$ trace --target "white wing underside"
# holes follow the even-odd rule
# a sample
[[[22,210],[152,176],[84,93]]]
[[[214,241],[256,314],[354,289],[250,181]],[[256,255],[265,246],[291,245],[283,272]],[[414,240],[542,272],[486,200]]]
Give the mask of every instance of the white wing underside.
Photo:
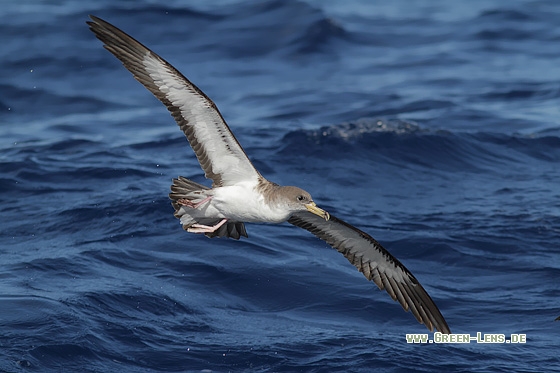
[[[118,58],[134,77],[156,96],[169,110],[179,126],[183,131],[195,153],[207,178],[213,179],[213,186],[224,186],[233,185],[243,181],[257,181],[261,177],[250,161],[239,143],[230,130],[215,104],[199,89],[170,64],[124,32],[99,18],[91,16],[92,22],[88,22],[92,30],[103,43],[105,48]]]

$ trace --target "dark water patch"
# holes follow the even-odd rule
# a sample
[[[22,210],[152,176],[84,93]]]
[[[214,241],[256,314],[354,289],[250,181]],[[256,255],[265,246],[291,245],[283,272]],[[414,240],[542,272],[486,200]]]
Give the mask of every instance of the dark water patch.
[[[87,276],[93,274],[92,269],[88,267],[88,265],[73,257],[57,257],[55,258],[45,258],[35,259],[28,262],[22,262],[13,266],[13,271],[31,271],[28,273],[47,273],[51,276],[55,277],[59,280],[63,281],[66,279],[74,279],[77,277]]]
[[[43,147],[39,151],[48,153],[53,152],[60,154],[75,154],[78,152],[83,152],[84,149],[93,148],[97,147],[100,143],[89,140],[83,139],[67,139],[50,144],[48,144]]]
[[[101,205],[86,200],[80,201],[70,208],[58,212],[54,224],[49,222],[46,227],[54,228],[57,224],[58,230],[68,233],[89,233],[79,242],[84,243],[95,241],[94,237],[101,241],[116,242],[130,238],[151,235],[149,227],[166,220],[164,217],[169,217],[173,210],[165,196],[156,200],[135,198],[134,202],[126,201],[114,202],[109,205],[105,204]],[[139,219],[135,224],[134,219]]]
[[[342,26],[325,16],[321,10],[304,2],[296,1],[287,3],[276,0],[270,0],[257,4],[246,4],[242,6],[236,5],[235,12],[232,7],[228,9],[229,14],[226,22],[217,26],[227,32],[224,39],[232,56],[241,57],[255,56],[271,54],[289,55],[300,58],[307,54],[319,52],[329,52],[326,47],[332,41],[345,36],[345,32]],[[246,24],[251,24],[253,29],[258,31],[261,37],[255,38],[255,34],[241,30],[241,32],[231,33],[232,29],[240,22]]]
[[[36,359],[41,361],[40,365],[44,367],[57,368],[69,363],[76,364],[87,364],[87,362],[97,357],[97,355],[90,347],[66,343],[60,344],[52,343],[54,344],[45,345],[33,348],[30,352],[30,355]]]
[[[10,110],[6,110],[0,111],[2,116],[14,115],[35,116],[39,113],[42,115],[51,115],[60,113],[62,107],[65,113],[84,113],[95,112],[108,106],[113,106],[113,103],[105,101],[87,96],[79,95],[63,95],[40,88],[19,88],[9,85],[0,85],[0,91],[7,96],[0,98]]]
[[[76,346],[69,342],[60,342],[60,339],[71,336],[75,338],[84,332],[84,323],[64,304],[51,299],[33,296],[5,296],[0,299],[2,312],[0,318],[4,321],[2,346],[6,348],[2,355],[14,364],[8,371],[13,371],[13,367],[20,365],[25,368],[38,369],[51,365],[60,366],[60,358],[75,354],[87,356],[91,358],[90,351],[86,348]],[[69,348],[65,353],[57,347],[63,345]],[[48,351],[53,348],[58,351],[52,355]],[[43,352],[36,353],[38,350]]]
[[[127,148],[143,151],[143,150],[147,150],[151,151],[162,148],[163,149],[170,149],[171,147],[175,147],[183,149],[187,154],[189,151],[189,149],[185,149],[185,147],[189,147],[187,140],[183,137],[179,136],[175,136],[171,137],[168,137],[156,139],[149,141],[141,142],[128,145]]]
[[[17,173],[17,177],[23,181],[33,181],[37,179],[37,177],[43,177],[45,182],[67,182],[73,179],[78,183],[88,179],[103,180],[112,180],[124,178],[137,178],[149,175],[152,175],[149,172],[133,168],[128,168],[122,169],[110,167],[85,167],[78,170],[53,171],[45,170],[34,170],[34,172],[23,170]]]
[[[191,7],[179,6],[175,6],[172,4],[167,4],[164,6],[144,3],[140,4],[127,6],[126,4],[121,3],[119,4],[112,4],[113,6],[106,8],[105,12],[111,13],[113,17],[117,17],[125,20],[132,19],[136,23],[150,23],[156,18],[162,17],[168,21],[167,25],[172,25],[175,23],[188,23],[206,21],[218,21],[223,20],[224,15],[220,14],[221,8],[217,8],[216,12],[196,10]],[[168,28],[173,31],[173,26]]]
[[[555,136],[540,136],[536,137],[530,136],[524,136],[508,135],[488,133],[478,133],[476,138],[485,143],[497,145],[501,147],[514,150],[531,158],[548,162],[556,162],[560,160],[560,138]]]
[[[515,9],[490,9],[483,12],[477,17],[482,20],[487,20],[492,22],[513,21],[518,22],[529,21],[534,19],[530,13]]]
[[[528,82],[523,83],[503,84],[490,92],[481,95],[481,98],[485,100],[494,100],[498,101],[507,100],[521,100],[519,101],[530,99],[553,99],[559,97],[560,93],[560,89],[558,87],[558,83]]]
[[[550,25],[554,24],[554,19],[549,12],[545,11],[541,8],[535,7],[531,9],[515,6],[509,9],[494,9],[484,11],[467,24],[465,24],[465,28],[474,39],[483,42],[478,46],[483,50],[493,53],[503,50],[517,50],[521,43],[511,43],[524,41],[531,42],[535,42],[539,40],[548,40],[557,37],[557,32],[551,29]],[[537,54],[547,53],[544,49]]]
[[[292,42],[296,47],[296,54],[307,54],[321,51],[328,52],[328,44],[331,40],[345,37],[346,33],[344,29],[332,19],[324,18],[322,17],[307,27],[302,36],[297,38]]]
[[[484,30],[477,32],[474,36],[479,39],[484,40],[501,40],[516,41],[525,39],[529,39],[533,37],[533,33],[529,31],[522,30],[510,28],[495,30]],[[494,50],[491,46],[489,50]]]
[[[112,320],[121,319],[131,321],[143,319],[142,314],[146,313],[155,318],[163,318],[190,315],[192,316],[201,315],[200,312],[190,308],[179,301],[163,294],[151,294],[143,290],[139,291],[134,295],[127,293],[89,293],[83,294],[78,298],[69,299],[64,302],[70,306],[85,310],[89,313],[100,315],[102,320],[104,314],[109,315]]]

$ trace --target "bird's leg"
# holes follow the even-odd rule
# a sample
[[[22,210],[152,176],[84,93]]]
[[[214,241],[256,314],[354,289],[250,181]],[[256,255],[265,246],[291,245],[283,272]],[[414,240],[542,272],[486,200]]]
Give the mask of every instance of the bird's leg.
[[[211,200],[213,196],[209,196],[200,201],[195,203],[194,202],[183,198],[176,201],[180,205],[189,207],[197,209],[195,208],[197,208],[203,204]]]
[[[187,230],[188,232],[195,233],[210,233],[214,232],[227,222],[228,219],[224,218],[217,224],[213,226],[209,226],[200,224],[194,224],[190,226]]]

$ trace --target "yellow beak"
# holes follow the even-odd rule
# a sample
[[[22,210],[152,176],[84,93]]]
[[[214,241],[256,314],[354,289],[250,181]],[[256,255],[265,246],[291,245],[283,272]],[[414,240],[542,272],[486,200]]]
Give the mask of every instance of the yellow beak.
[[[321,217],[328,221],[330,218],[330,217],[329,213],[322,209],[316,206],[317,205],[313,202],[311,202],[307,204],[304,204],[308,211]]]

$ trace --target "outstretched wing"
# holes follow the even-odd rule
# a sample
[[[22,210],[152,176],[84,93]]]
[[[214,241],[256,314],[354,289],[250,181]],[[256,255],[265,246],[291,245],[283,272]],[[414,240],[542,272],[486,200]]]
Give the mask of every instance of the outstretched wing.
[[[314,214],[307,212],[300,212],[293,215],[287,222],[307,230],[336,249],[346,257],[368,280],[372,280],[380,289],[385,289],[392,299],[398,301],[406,311],[410,310],[419,322],[424,325],[431,331],[435,329],[443,333],[450,333],[450,329],[441,313],[429,295],[410,271],[375,240],[369,235],[332,215],[328,221]]]
[[[239,143],[232,133],[213,101],[209,98],[170,64],[130,36],[111,24],[95,16],[89,16],[93,20],[87,22],[90,28],[103,43],[105,48],[120,60],[133,76],[160,100],[168,109],[187,138],[197,157],[206,177],[213,180],[213,186],[222,186],[231,185],[241,181],[257,181],[260,175],[250,161]]]

